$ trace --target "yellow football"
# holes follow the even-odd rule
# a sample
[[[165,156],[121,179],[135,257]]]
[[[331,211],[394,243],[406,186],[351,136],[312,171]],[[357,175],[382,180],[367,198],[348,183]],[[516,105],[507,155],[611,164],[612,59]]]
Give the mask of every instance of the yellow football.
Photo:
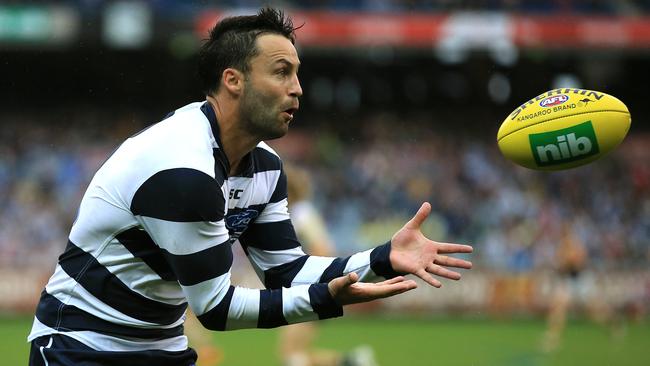
[[[627,134],[631,123],[631,116],[625,104],[613,96],[600,92],[581,89],[563,88],[548,91],[526,102],[513,111],[503,122],[498,131],[497,140],[500,149],[504,156],[516,163],[528,168],[540,170],[558,170],[571,168],[586,164],[600,158],[618,146]]]

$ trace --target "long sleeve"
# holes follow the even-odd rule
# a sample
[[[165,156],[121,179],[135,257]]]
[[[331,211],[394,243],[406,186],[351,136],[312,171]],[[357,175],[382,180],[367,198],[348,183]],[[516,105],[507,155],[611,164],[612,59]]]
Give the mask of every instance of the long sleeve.
[[[332,279],[351,272],[356,272],[364,282],[374,282],[399,275],[392,268],[389,260],[390,242],[375,248],[357,253],[347,257],[332,257],[312,256],[305,254],[297,237],[288,212],[287,189],[287,176],[282,172],[269,202],[263,211],[239,238],[252,264],[258,275],[267,288],[277,288],[316,283],[327,283]]]
[[[224,183],[223,178],[214,178],[200,171],[186,168],[177,168],[159,172],[147,180],[137,191],[132,201],[131,209],[145,230],[163,253],[182,289],[190,306],[204,326],[210,329],[223,330],[246,328],[269,328],[297,322],[328,318],[342,315],[342,308],[334,302],[325,284],[302,285],[289,289],[269,289],[261,290],[236,287],[231,284],[230,271],[233,260],[228,232],[224,220],[225,204]]]

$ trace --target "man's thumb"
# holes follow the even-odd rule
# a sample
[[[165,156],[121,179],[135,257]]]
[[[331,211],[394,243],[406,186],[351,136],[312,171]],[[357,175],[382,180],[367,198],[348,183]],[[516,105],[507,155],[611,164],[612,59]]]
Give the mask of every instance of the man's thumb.
[[[346,279],[347,282],[346,285],[350,285],[355,283],[359,281],[359,277],[357,273],[355,272],[351,272],[347,274]]]
[[[424,202],[419,209],[415,215],[405,226],[410,229],[418,229],[427,218],[431,211],[431,206],[428,202]]]
[[[337,282],[341,289],[342,288],[347,287],[355,283],[359,280],[359,276],[355,272],[351,272],[344,276],[338,278]]]
[[[328,285],[328,289],[332,297],[336,297],[337,293],[342,289],[351,285],[357,282],[359,279],[358,273],[352,272],[344,276],[338,277],[330,281]]]

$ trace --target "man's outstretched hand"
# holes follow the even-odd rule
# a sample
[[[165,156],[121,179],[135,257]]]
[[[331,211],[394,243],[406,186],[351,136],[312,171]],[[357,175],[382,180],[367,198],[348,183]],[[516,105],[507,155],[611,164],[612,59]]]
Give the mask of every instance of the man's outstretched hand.
[[[441,287],[442,283],[431,275],[457,280],[461,278],[460,274],[447,268],[451,267],[468,269],[472,268],[472,262],[447,256],[446,254],[461,253],[472,253],[473,247],[466,245],[435,242],[425,237],[420,230],[422,224],[431,212],[431,206],[426,201],[411,220],[404,225],[391,239],[391,249],[389,257],[392,268],[396,272],[415,275],[434,287]],[[372,283],[358,282],[359,275],[353,272],[331,280],[328,284],[329,292],[339,305],[345,305],[359,303],[392,296],[409,291],[417,287],[416,282],[400,276],[378,283]]]
[[[328,284],[328,288],[330,293],[336,302],[340,305],[345,305],[365,302],[373,300],[397,295],[416,288],[417,284],[412,280],[406,280],[404,277],[400,276],[378,283],[372,283],[358,282],[359,278],[357,273],[351,272],[344,276],[338,277],[332,280]]]
[[[426,201],[411,220],[404,225],[391,239],[390,263],[396,272],[413,274],[435,287],[441,287],[442,283],[431,275],[457,280],[461,278],[460,274],[447,268],[452,267],[468,269],[472,268],[472,262],[447,256],[446,254],[461,253],[471,253],[474,249],[468,245],[435,242],[425,237],[420,230],[422,224],[431,212],[431,205]]]

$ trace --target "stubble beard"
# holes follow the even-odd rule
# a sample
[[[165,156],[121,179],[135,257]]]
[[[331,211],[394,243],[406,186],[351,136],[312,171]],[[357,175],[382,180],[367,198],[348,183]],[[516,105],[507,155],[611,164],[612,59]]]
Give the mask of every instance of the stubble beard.
[[[244,92],[240,106],[240,115],[242,119],[242,125],[245,131],[251,135],[262,141],[280,138],[286,134],[287,129],[278,119],[273,107],[274,104],[272,98],[258,91],[249,83],[247,83],[246,91]]]

